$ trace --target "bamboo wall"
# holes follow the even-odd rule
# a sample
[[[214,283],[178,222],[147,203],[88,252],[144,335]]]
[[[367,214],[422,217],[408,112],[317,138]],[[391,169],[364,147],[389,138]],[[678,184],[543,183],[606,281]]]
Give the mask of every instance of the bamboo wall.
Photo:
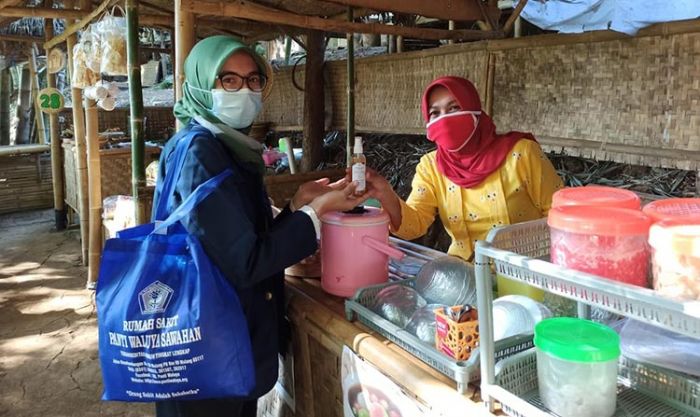
[[[175,123],[172,107],[145,107],[144,112],[145,120],[144,129],[146,140],[164,140],[169,138],[174,133]],[[99,130],[103,131],[116,128],[128,134],[129,130],[128,122],[129,118],[129,108],[119,108],[112,111],[98,111],[98,118]],[[72,124],[72,113],[71,109],[65,109],[60,114],[60,127],[62,131]]]
[[[27,154],[29,155],[0,156],[0,214],[53,207],[52,181],[50,156],[46,154]]]
[[[492,98],[494,119],[500,131],[520,130],[533,132],[547,150],[563,150],[569,154],[628,163],[694,170],[700,169],[700,72],[700,20],[654,26],[631,38],[609,32],[596,32],[579,35],[547,35],[525,38],[452,45],[431,50],[359,59],[356,63],[356,124],[358,132],[424,133],[424,124],[420,116],[420,96],[423,89],[432,79],[444,75],[463,75],[475,82],[485,107],[488,97]],[[291,85],[291,69],[277,73],[273,92],[261,118],[276,124],[278,130],[302,128],[303,94]],[[344,129],[346,114],[346,62],[328,62],[326,67],[333,107],[332,129]],[[303,86],[304,67],[299,65],[296,72],[297,83]],[[492,78],[489,84],[487,70],[493,64]]]

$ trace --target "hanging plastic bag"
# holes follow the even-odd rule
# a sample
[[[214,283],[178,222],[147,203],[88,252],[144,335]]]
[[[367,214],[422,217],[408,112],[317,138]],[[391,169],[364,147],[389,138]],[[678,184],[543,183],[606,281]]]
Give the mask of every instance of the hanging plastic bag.
[[[99,73],[94,71],[89,67],[88,62],[92,50],[92,46],[88,40],[85,32],[81,37],[80,41],[73,47],[73,66],[71,72],[71,84],[74,88],[78,88],[82,89],[95,84],[99,81]]]
[[[86,56],[86,65],[91,71],[99,76],[101,69],[102,53],[100,36],[98,32],[96,24],[91,24],[81,38],[81,42],[83,43]]]
[[[99,23],[97,29],[100,36],[102,55],[100,71],[103,73],[114,76],[123,75],[128,75],[127,60],[126,21],[124,17],[120,17],[114,16],[114,8],[111,13],[105,16]]]

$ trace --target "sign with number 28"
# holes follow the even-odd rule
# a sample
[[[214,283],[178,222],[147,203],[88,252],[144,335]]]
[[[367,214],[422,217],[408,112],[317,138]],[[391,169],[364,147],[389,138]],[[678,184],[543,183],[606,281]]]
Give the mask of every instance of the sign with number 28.
[[[60,112],[64,107],[64,98],[59,90],[55,88],[46,88],[38,91],[38,99],[40,108],[42,112],[50,114]]]

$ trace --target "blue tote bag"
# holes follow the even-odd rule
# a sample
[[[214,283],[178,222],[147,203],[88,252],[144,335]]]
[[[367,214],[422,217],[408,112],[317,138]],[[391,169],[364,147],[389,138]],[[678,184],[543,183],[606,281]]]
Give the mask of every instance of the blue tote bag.
[[[169,198],[176,183],[195,132],[191,132],[180,139],[174,152],[175,166],[167,172],[156,207],[157,217],[166,220],[125,230],[106,242],[101,263],[96,295],[99,336],[99,354],[104,386],[103,400],[143,402],[247,396],[255,386],[254,364],[247,324],[237,295],[233,287],[207,256],[197,238],[189,234],[180,222],[232,173],[229,169],[200,185],[178,208],[168,215]]]

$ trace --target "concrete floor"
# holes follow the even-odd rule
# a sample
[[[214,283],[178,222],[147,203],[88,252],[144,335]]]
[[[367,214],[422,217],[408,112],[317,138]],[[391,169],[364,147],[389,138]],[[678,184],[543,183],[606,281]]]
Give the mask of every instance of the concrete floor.
[[[102,416],[125,417],[154,415],[153,406],[149,404],[130,404],[101,401],[101,377],[97,355],[97,327],[93,291],[84,290],[87,271],[80,262],[80,245],[77,231],[53,232],[53,210],[0,216],[0,416],[45,417],[79,416],[83,417]]]

